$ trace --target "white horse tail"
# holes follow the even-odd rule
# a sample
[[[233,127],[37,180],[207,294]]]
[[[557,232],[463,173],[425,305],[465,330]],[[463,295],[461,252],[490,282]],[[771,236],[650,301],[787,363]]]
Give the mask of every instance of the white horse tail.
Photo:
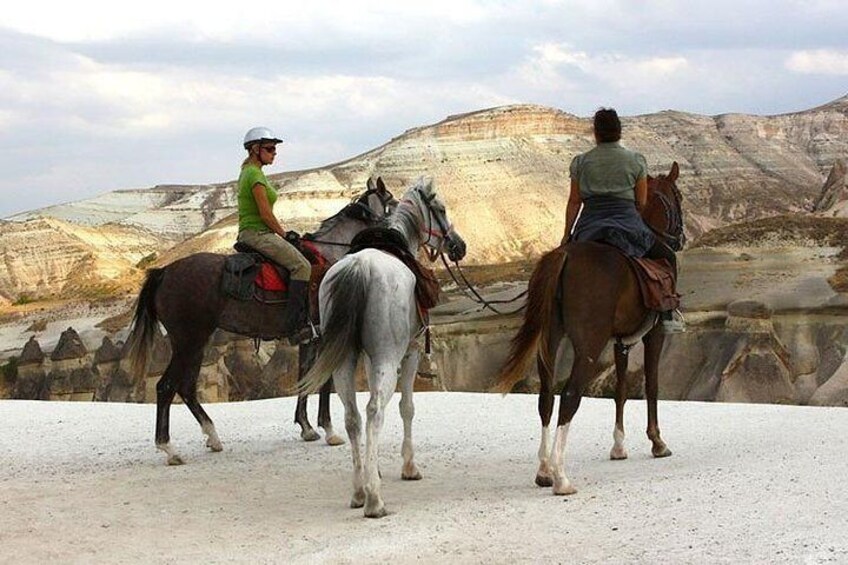
[[[326,317],[322,327],[322,335],[317,358],[313,366],[297,387],[299,393],[314,394],[331,378],[335,369],[347,359],[351,352],[359,353],[362,349],[361,336],[361,326],[367,298],[366,274],[361,263],[354,258],[345,265],[327,282],[331,284],[325,303],[329,312],[321,314]]]

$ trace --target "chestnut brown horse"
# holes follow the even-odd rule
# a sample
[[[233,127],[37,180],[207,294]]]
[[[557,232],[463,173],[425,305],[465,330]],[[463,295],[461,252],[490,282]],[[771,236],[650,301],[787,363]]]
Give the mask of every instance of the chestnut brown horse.
[[[615,396],[616,416],[611,459],[625,459],[623,410],[627,395],[626,371],[629,347],[641,337],[644,347],[645,391],[648,409],[647,435],[653,445],[652,452],[656,458],[672,455],[661,437],[657,417],[658,363],[664,340],[662,329],[657,323],[658,316],[644,306],[638,282],[630,261],[613,246],[592,242],[571,242],[543,256],[537,265],[529,283],[527,307],[522,327],[512,341],[510,354],[498,379],[497,390],[506,393],[523,378],[527,367],[536,352],[540,384],[538,410],[542,426],[542,435],[538,456],[540,464],[535,482],[540,486],[553,486],[554,494],[564,495],[576,492],[564,472],[564,454],[568,430],[587,385],[600,371],[599,358],[611,339],[616,340],[615,361],[617,384]],[[684,242],[680,192],[675,185],[680,169],[675,161],[669,174],[648,180],[648,201],[641,216],[659,238],[677,252]],[[570,376],[561,393],[558,421],[554,443],[550,449],[550,423],[554,402],[555,371],[553,366],[560,346],[567,335],[574,348],[574,359]]]
[[[254,301],[238,301],[222,294],[220,287],[226,255],[209,253],[197,253],[173,262],[161,268],[150,269],[138,297],[129,340],[131,364],[136,375],[145,375],[154,335],[160,322],[167,331],[172,351],[171,360],[157,384],[156,446],[167,454],[167,463],[171,465],[183,464],[183,459],[170,443],[169,424],[170,407],[176,394],[180,396],[200,425],[207,438],[207,446],[215,452],[223,449],[214,425],[197,398],[196,386],[205,346],[217,327],[242,335],[267,337],[268,327],[274,328],[285,305],[267,305]],[[311,240],[321,255],[332,264],[345,255],[354,236],[365,228],[373,226],[391,213],[397,202],[379,178],[375,183],[369,178],[368,189],[336,214],[323,222]],[[328,444],[344,443],[341,438],[333,434],[329,415],[329,395],[331,389],[329,385],[321,390],[319,423],[326,431]],[[317,344],[301,345],[299,378],[303,377],[313,362]],[[295,420],[303,426],[304,440],[310,431],[317,436],[306,420],[305,395],[300,394]]]

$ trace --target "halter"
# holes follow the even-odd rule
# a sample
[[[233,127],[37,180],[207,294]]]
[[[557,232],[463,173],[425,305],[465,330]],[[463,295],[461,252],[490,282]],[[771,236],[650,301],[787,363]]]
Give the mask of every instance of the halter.
[[[668,196],[657,189],[652,190],[652,197],[656,197],[662,205],[664,210],[666,229],[665,231],[649,225],[650,229],[666,243],[672,250],[677,251],[681,250],[685,244],[686,240],[683,226],[682,209],[681,203],[682,197],[675,183],[670,183],[673,197],[673,200]],[[663,175],[655,179],[658,181],[667,178]]]

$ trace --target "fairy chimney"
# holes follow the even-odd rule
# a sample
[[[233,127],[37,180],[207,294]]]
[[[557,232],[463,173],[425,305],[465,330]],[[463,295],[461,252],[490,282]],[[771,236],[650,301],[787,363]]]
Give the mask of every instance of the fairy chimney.
[[[776,335],[771,318],[771,309],[761,302],[750,300],[740,300],[730,304],[727,311],[726,330],[737,337],[732,356],[722,372],[719,386],[715,400],[726,402],[771,403],[795,404],[796,397],[790,353]]]
[[[18,360],[17,375],[13,399],[45,400],[49,399],[49,386],[44,365],[45,357],[40,345],[35,336],[31,336],[25,345]]]
[[[111,397],[111,392],[113,381],[116,375],[120,370],[121,350],[108,336],[104,336],[100,346],[95,352],[94,357],[94,368],[98,377],[98,384],[95,399],[99,401],[125,401],[126,398],[115,399]]]
[[[59,341],[51,356],[52,365],[48,378],[50,385],[50,400],[94,400],[99,381],[98,376],[91,365],[89,354],[79,335],[74,329],[70,327],[61,334]]]

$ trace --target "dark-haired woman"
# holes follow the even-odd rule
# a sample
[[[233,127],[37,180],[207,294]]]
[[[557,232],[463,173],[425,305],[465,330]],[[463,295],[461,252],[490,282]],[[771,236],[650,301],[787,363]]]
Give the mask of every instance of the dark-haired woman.
[[[566,211],[566,223],[563,241],[596,241],[613,245],[629,256],[638,257],[665,258],[677,273],[677,263],[674,251],[656,238],[639,213],[647,203],[647,165],[644,156],[621,145],[621,123],[615,109],[602,108],[594,114],[593,125],[596,147],[573,158],[570,167],[571,189]],[[665,333],[677,333],[685,329],[681,316],[670,311],[661,313]]]

